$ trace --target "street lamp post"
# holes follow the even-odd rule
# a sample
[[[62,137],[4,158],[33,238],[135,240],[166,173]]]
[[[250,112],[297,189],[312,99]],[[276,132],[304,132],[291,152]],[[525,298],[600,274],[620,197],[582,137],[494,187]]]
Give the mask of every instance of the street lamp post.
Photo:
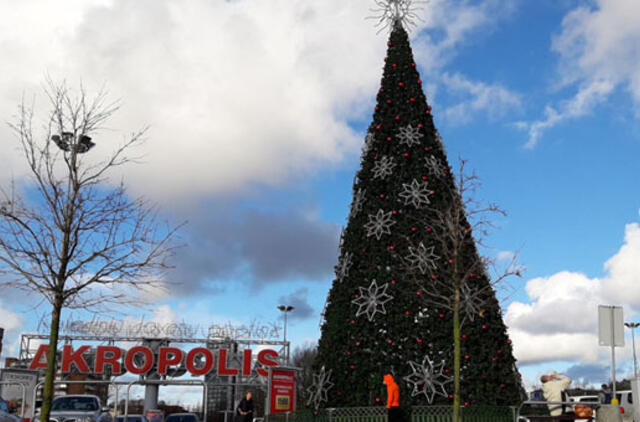
[[[286,349],[286,351],[285,360],[288,365],[289,359],[289,348],[287,344],[287,336],[286,338],[287,330],[287,314],[293,310],[295,309],[295,307],[290,305],[280,305],[276,308],[285,314],[284,315],[284,342]]]
[[[632,348],[633,352],[634,372],[634,376],[637,381],[638,378],[638,370],[636,354],[635,342],[635,338],[634,334],[635,328],[639,327],[640,323],[636,322],[627,322],[623,324],[627,327],[631,329],[632,335]]]

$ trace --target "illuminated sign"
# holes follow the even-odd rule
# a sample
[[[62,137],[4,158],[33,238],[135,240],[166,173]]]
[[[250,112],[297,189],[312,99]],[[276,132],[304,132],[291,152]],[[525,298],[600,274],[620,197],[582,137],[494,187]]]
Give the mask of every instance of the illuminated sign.
[[[123,369],[132,374],[146,374],[153,370],[161,375],[167,374],[170,367],[179,366],[183,364],[188,372],[195,376],[205,375],[214,370],[214,365],[218,376],[251,375],[253,354],[251,349],[243,349],[242,354],[241,367],[229,367],[228,350],[223,348],[212,350],[203,347],[199,347],[186,351],[173,347],[160,347],[156,355],[148,346],[135,346],[126,351],[114,346],[96,346],[95,355],[91,369],[85,355],[91,350],[91,346],[82,346],[74,350],[71,345],[63,345],[60,368],[62,373],[70,373],[73,367],[81,374],[103,374],[108,366],[114,375],[123,373]],[[257,363],[266,368],[277,366],[278,351],[269,349],[263,349],[257,353]],[[33,370],[47,367],[46,358],[50,347],[45,344],[40,346],[28,369]],[[259,368],[255,371],[261,376],[268,376],[267,370]],[[214,355],[217,354],[217,360]]]

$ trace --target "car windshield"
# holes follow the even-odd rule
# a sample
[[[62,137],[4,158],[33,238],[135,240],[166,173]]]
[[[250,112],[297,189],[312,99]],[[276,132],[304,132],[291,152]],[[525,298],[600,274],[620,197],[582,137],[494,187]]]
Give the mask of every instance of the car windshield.
[[[143,418],[139,415],[128,415],[126,419],[127,422],[143,422],[142,419]],[[125,422],[125,420],[124,416],[121,416],[117,417],[117,422]]]
[[[165,420],[165,422],[197,422],[197,418],[193,415],[189,414],[186,414],[182,415],[169,415]]]
[[[99,405],[97,399],[92,397],[75,397],[67,396],[65,397],[60,397],[53,400],[52,407],[52,411],[95,411],[99,409]]]
[[[598,402],[598,397],[594,397],[596,396],[592,397],[584,397],[579,400],[581,402]]]

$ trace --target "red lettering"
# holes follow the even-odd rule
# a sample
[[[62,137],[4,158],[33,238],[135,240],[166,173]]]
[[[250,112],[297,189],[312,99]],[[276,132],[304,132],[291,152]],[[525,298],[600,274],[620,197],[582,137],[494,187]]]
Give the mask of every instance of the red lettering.
[[[185,363],[187,369],[192,375],[197,376],[204,375],[210,372],[213,366],[214,362],[214,358],[213,353],[209,350],[200,346],[199,348],[195,348],[188,352]],[[205,359],[205,365],[201,368],[197,368],[195,365],[195,359],[197,355],[203,355]]]
[[[221,376],[238,375],[239,370],[234,368],[227,368],[227,349],[219,349],[218,356],[218,375]]]
[[[49,347],[47,344],[41,344],[38,349],[35,356],[30,364],[29,369],[34,370],[47,367],[47,358]],[[44,356],[44,362],[41,361]]]
[[[113,346],[98,346],[96,352],[96,358],[94,368],[94,372],[98,374],[104,373],[104,369],[105,365],[110,365],[113,374],[121,374],[122,370],[120,360],[122,356],[122,351],[120,348]]]
[[[161,347],[159,350],[158,364],[158,368],[157,373],[163,375],[167,374],[167,370],[169,366],[174,365],[179,365],[181,362],[183,357],[183,353],[180,349],[172,347]]]
[[[90,372],[89,366],[85,360],[83,354],[89,350],[91,346],[82,346],[75,351],[74,352],[71,345],[64,345],[63,348],[62,358],[61,373],[67,373],[71,372],[71,364],[75,365],[79,372],[85,374]]]
[[[243,376],[247,376],[251,375],[251,364],[252,350],[250,349],[245,349],[243,352],[243,365],[242,374]]]
[[[150,371],[153,365],[153,361],[154,359],[152,350],[150,348],[143,346],[137,346],[132,348],[126,353],[125,358],[125,366],[126,370],[132,374],[145,374]],[[134,363],[134,356],[139,353],[144,355],[144,364],[140,367],[136,367]]]
[[[270,357],[277,358],[278,354],[275,350],[266,349],[258,352],[258,362],[264,366],[277,366],[278,362],[269,358]],[[257,371],[261,376],[268,376],[268,372],[262,368],[258,368]]]

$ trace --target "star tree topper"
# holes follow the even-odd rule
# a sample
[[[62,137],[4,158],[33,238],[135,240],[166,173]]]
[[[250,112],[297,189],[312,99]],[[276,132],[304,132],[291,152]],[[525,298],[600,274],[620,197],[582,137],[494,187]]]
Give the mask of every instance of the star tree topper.
[[[422,394],[426,397],[427,401],[431,404],[436,394],[447,397],[447,393],[444,386],[446,383],[451,382],[452,378],[444,374],[444,370],[445,362],[443,361],[435,366],[428,356],[425,356],[421,364],[411,361],[408,362],[412,370],[412,373],[403,378],[407,383],[412,385],[412,397]]]
[[[397,24],[401,24],[404,28],[415,26],[417,20],[423,21],[415,12],[421,9],[413,5],[426,2],[425,1],[405,0],[375,0],[376,8],[369,10],[376,14],[366,19],[377,19],[376,27],[380,27],[378,33],[387,28],[391,29]]]
[[[331,379],[332,370],[326,371],[323,365],[319,372],[313,374],[313,384],[306,389],[308,396],[307,401],[307,405],[310,406],[313,404],[314,409],[318,410],[322,402],[328,402],[328,392],[334,385]]]
[[[386,314],[385,304],[394,298],[392,296],[386,293],[388,286],[388,282],[378,287],[376,280],[373,280],[368,288],[358,287],[359,291],[358,297],[351,302],[355,304],[359,307],[356,313],[356,317],[366,313],[369,321],[373,321],[376,313]]]

